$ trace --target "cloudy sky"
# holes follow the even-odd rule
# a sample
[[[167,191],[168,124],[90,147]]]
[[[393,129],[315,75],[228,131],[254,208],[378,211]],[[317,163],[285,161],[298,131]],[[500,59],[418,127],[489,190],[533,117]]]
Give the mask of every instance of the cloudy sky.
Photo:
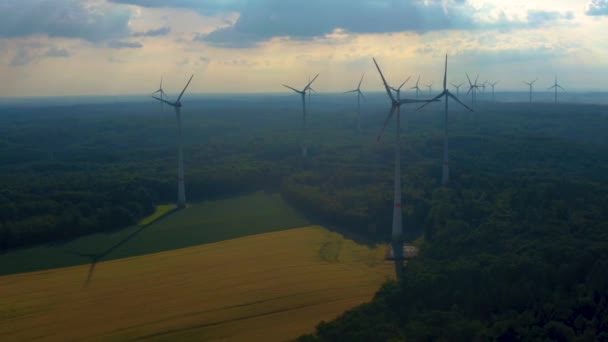
[[[301,88],[311,76],[320,73],[316,86],[318,91],[341,91],[353,88],[365,71],[364,90],[380,90],[381,84],[370,57],[376,57],[391,83],[400,83],[410,74],[414,80],[421,74],[421,85],[431,83],[437,88],[441,83],[444,53],[450,54],[450,81],[456,83],[466,81],[465,72],[474,75],[480,74],[480,81],[500,81],[500,89],[526,90],[521,81],[539,78],[538,89],[549,87],[557,73],[561,84],[568,90],[608,90],[608,0],[299,0],[1,0],[0,8],[0,97],[24,96],[144,94],[155,90],[162,74],[167,92],[175,94],[191,74],[196,74],[191,86],[193,92],[219,93],[230,92],[283,92],[282,82]]]

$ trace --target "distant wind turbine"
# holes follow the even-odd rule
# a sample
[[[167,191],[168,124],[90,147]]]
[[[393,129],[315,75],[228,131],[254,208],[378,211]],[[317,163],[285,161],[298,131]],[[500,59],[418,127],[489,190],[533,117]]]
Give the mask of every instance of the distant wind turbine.
[[[353,90],[347,91],[344,93],[351,93],[356,92],[357,94],[357,108],[358,112],[357,117],[357,130],[360,131],[360,118],[361,114],[360,105],[360,100],[362,96],[365,101],[365,98],[363,94],[360,89],[364,76],[364,74],[363,74],[358,84],[357,88]]]
[[[302,144],[301,148],[302,152],[302,157],[307,157],[306,129],[306,118],[307,114],[306,107],[306,93],[309,89],[312,84],[316,79],[319,75],[318,73],[302,90],[298,90],[290,86],[283,84],[284,87],[288,88],[301,95],[302,103]]]
[[[469,84],[469,89],[467,93],[467,96],[470,92],[471,93],[472,101],[472,106],[475,107],[476,103],[476,96],[477,90],[479,87],[479,85],[477,85],[477,81],[479,77],[479,75],[477,75],[477,78],[476,78],[474,83],[472,83],[468,73],[465,73],[466,76]]]
[[[554,85],[548,88],[548,90],[555,89],[555,96],[554,101],[556,105],[557,103],[557,91],[559,87],[562,90],[566,90],[557,83],[557,75],[555,75],[555,80]]]
[[[448,58],[447,53],[445,59],[445,64],[443,86],[443,92],[438,95],[431,100],[435,101],[438,100],[442,97],[444,97],[444,104],[445,108],[444,115],[444,146],[443,157],[442,180],[442,185],[444,185],[448,182],[449,178],[448,144],[448,96],[470,111],[473,110],[467,106],[463,103],[447,89],[447,62]],[[425,103],[417,109],[421,109],[429,103]]]
[[[180,208],[186,208],[186,201],[184,179],[183,151],[182,142],[182,130],[181,113],[181,109],[182,105],[180,101],[183,95],[190,83],[194,75],[192,75],[184,88],[175,102],[171,102],[161,98],[154,96],[152,97],[171,106],[174,108],[176,114],[178,130],[178,178],[177,176],[178,184],[178,193],[177,206]]]
[[[523,81],[523,83],[528,85],[529,87],[529,102],[532,103],[532,91],[533,85],[538,79],[537,77],[535,80],[531,82],[527,82]]]
[[[488,83],[487,79],[486,81],[485,81],[480,85],[482,88],[482,94],[485,94],[486,87]]]
[[[311,92],[317,93],[316,90],[311,87],[309,87],[308,92],[308,106],[310,109],[311,96]],[[310,82],[310,77],[308,77],[308,81]]]
[[[429,89],[429,95],[431,95],[432,91],[432,83],[425,86]]]
[[[162,112],[163,110],[163,104],[162,99],[163,101],[163,96],[166,98],[168,98],[167,94],[164,91],[162,87],[163,79],[162,75],[161,77],[159,89],[152,93],[153,94],[160,94],[161,103],[160,101],[161,109]]]
[[[412,76],[408,76],[406,80],[397,88],[396,88],[389,86],[389,88],[396,92],[397,97],[397,100],[401,99],[400,98],[400,93],[401,89],[405,84],[411,77]]]
[[[419,93],[423,93],[422,92],[419,87],[420,75],[419,76],[416,82],[415,86],[414,86],[409,89],[415,89],[415,94],[417,100],[418,98]]]
[[[461,83],[457,85],[453,83],[450,83],[451,85],[455,87],[457,92],[456,96],[459,97],[459,89],[463,84],[464,86],[464,82],[462,83]]]
[[[491,86],[492,90],[492,101],[495,102],[495,86],[501,81],[497,81],[493,83],[488,84]]]
[[[403,238],[402,215],[402,205],[400,155],[400,109],[402,104],[428,102],[431,100],[424,100],[396,99],[392,96],[391,89],[385,79],[375,58],[373,58],[374,63],[381,77],[387,94],[391,102],[391,107],[380,132],[377,138],[378,143],[381,139],[385,129],[391,118],[396,112],[396,126],[395,157],[394,192],[393,210],[392,231],[392,241],[391,246],[393,251],[393,255],[395,259],[397,276],[400,280],[403,277],[401,264],[403,259]]]

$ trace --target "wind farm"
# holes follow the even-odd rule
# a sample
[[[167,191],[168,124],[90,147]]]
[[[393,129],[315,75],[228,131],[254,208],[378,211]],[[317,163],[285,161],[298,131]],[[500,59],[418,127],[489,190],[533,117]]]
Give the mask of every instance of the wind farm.
[[[607,341],[608,289],[608,211],[604,208],[608,191],[608,93],[606,83],[608,45],[598,43],[608,11],[603,1],[496,2],[491,5],[470,1],[358,1],[342,6],[327,2],[186,1],[90,0],[53,2],[11,1],[0,6],[0,75],[0,278],[0,341],[121,340],[270,341]]]

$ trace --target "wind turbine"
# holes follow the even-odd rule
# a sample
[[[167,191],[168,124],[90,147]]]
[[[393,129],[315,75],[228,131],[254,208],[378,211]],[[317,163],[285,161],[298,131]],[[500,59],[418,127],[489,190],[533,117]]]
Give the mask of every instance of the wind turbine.
[[[395,92],[397,96],[397,100],[401,99],[400,98],[400,93],[401,89],[405,84],[411,77],[412,76],[408,76],[406,80],[397,88],[396,88],[389,86],[389,88]]]
[[[428,102],[431,100],[425,100],[395,99],[391,93],[391,89],[387,83],[374,57],[373,59],[374,63],[381,77],[387,94],[391,102],[391,107],[380,132],[377,138],[377,143],[381,140],[384,130],[392,117],[396,112],[396,126],[395,157],[394,192],[393,210],[392,231],[392,241],[391,245],[395,262],[396,272],[399,279],[403,277],[401,264],[403,259],[403,238],[402,215],[402,205],[400,155],[400,109],[402,104]]]
[[[495,86],[501,81],[497,81],[493,83],[488,84],[491,86],[492,90],[492,101],[495,102],[495,94],[494,90]]]
[[[443,95],[444,99],[445,110],[444,115],[444,146],[443,157],[442,180],[442,185],[444,185],[448,182],[449,178],[449,171],[448,148],[448,137],[447,133],[448,129],[448,97],[450,97],[470,111],[473,110],[467,106],[463,103],[447,89],[447,62],[448,58],[447,53],[445,59],[445,64],[443,86],[443,92],[438,95],[432,99],[434,101],[440,99]],[[424,105],[420,106],[417,110],[421,109],[429,103],[425,103]]]
[[[472,83],[468,73],[465,73],[466,76],[469,84],[469,89],[467,93],[467,96],[470,92],[471,93],[472,99],[472,106],[475,107],[476,103],[476,95],[477,89],[480,87],[477,85],[477,81],[479,77],[479,74],[475,80],[475,83]]]
[[[284,87],[288,88],[301,95],[303,112],[302,119],[302,147],[301,145],[302,152],[302,156],[305,157],[307,156],[306,133],[306,117],[307,113],[306,108],[306,98],[305,100],[306,93],[309,89],[311,85],[316,79],[319,75],[318,73],[302,90],[298,90],[290,86],[283,84]]]
[[[357,88],[353,90],[347,91],[344,93],[351,93],[356,92],[357,94],[357,107],[358,111],[357,120],[357,130],[360,131],[360,118],[361,114],[360,107],[360,99],[362,96],[365,101],[365,98],[363,94],[360,89],[362,81],[364,77],[364,74],[363,74],[358,84]]]
[[[309,87],[308,92],[308,105],[310,109],[311,92],[317,93],[316,90],[311,87]],[[308,77],[308,81],[310,82],[310,77]]]
[[[523,83],[528,85],[529,87],[529,102],[532,103],[532,91],[533,85],[538,79],[537,77],[535,80],[531,82],[527,82],[523,81]]]
[[[453,83],[450,83],[451,85],[455,87],[457,92],[456,96],[459,97],[459,89],[463,84],[464,86],[464,82],[462,83],[461,83],[457,85]]]
[[[420,75],[419,76],[416,82],[415,86],[414,86],[409,89],[415,89],[416,95],[416,99],[418,99],[418,97],[419,93],[423,93],[422,92],[419,87]]]
[[[425,86],[429,89],[429,96],[432,92],[432,83]]]
[[[182,140],[182,130],[181,113],[181,109],[182,105],[180,101],[183,95],[190,83],[194,75],[192,75],[184,88],[175,102],[171,102],[164,99],[154,96],[152,97],[156,99],[173,107],[175,111],[177,120],[178,132],[178,173],[177,177],[178,183],[178,191],[177,206],[180,208],[186,208],[186,203],[184,177],[183,153]]]
[[[163,101],[162,103],[163,96],[167,98],[168,98],[168,96],[164,91],[162,87],[163,79],[162,75],[161,77],[159,89],[152,93],[152,94],[156,94],[159,93],[160,95],[161,103],[160,101],[161,107],[161,111],[163,111]]]
[[[557,92],[558,88],[565,90],[562,86],[557,83],[557,75],[555,75],[555,80],[554,85],[548,88],[548,90],[555,89],[555,104],[557,104]]]
[[[482,94],[485,94],[487,83],[488,85],[488,81],[487,80],[479,86],[483,87],[482,88]]]

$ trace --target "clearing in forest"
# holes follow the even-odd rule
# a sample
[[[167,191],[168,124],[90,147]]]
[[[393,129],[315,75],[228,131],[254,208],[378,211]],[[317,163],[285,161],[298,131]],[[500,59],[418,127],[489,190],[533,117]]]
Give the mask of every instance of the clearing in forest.
[[[319,321],[332,319],[352,307],[370,300],[383,282],[393,277],[393,263],[384,261],[384,247],[368,248],[320,227],[316,226],[261,234],[176,250],[97,263],[89,283],[84,285],[90,265],[79,266],[0,277],[0,341],[28,340],[40,337],[46,340],[104,339],[121,340],[144,338],[157,338],[167,340],[232,340],[263,341],[286,340],[312,331]]]
[[[0,255],[0,275],[34,271],[89,263],[96,256],[100,261],[123,258],[209,243],[251,235],[305,226],[311,224],[284,201],[280,195],[260,192],[229,198],[193,203],[186,209],[172,211],[172,206],[159,206],[156,212],[138,225],[106,233],[93,234],[62,243],[54,243],[9,251]],[[154,216],[167,215],[159,218]]]

